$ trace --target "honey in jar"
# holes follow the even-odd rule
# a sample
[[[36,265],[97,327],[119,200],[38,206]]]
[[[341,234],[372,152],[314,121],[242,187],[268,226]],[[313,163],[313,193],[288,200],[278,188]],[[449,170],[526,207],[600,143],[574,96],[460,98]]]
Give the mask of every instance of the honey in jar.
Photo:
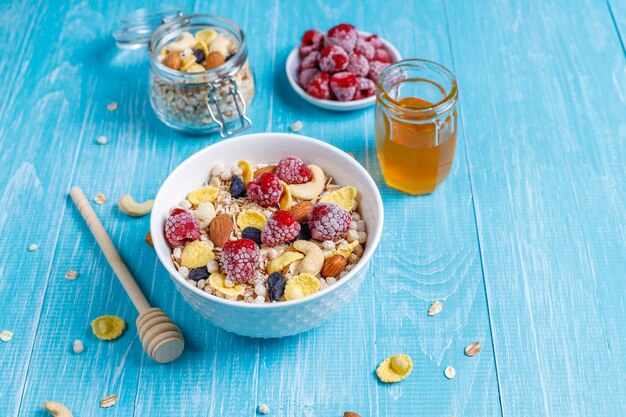
[[[452,166],[456,146],[457,126],[457,115],[455,106],[457,97],[456,83],[452,74],[443,67],[430,61],[414,60],[406,60],[392,65],[383,72],[378,80],[376,114],[376,129],[377,151],[383,175],[387,184],[406,193],[419,195],[432,193],[448,174]]]

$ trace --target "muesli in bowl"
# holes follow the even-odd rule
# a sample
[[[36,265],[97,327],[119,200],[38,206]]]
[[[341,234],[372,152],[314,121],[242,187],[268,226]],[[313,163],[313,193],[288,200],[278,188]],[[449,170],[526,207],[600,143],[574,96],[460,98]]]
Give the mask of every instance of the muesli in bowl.
[[[358,190],[351,185],[334,183],[332,176],[321,167],[313,164],[306,165],[298,156],[287,156],[277,161],[250,162],[242,159],[233,167],[214,166],[206,183],[191,191],[179,205],[171,208],[164,227],[164,235],[171,249],[171,259],[179,274],[191,285],[209,294],[225,299],[247,303],[272,303],[303,298],[334,284],[354,268],[363,254],[367,239],[366,225],[358,210]]]

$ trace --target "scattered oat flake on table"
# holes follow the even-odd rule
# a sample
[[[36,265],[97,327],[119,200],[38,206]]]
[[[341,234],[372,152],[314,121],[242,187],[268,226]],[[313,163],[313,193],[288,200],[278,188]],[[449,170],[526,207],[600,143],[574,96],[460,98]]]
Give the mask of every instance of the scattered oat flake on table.
[[[7,342],[11,340],[13,336],[13,332],[12,332],[8,330],[2,330],[4,331],[0,332],[0,341],[5,342]]]
[[[98,193],[93,197],[93,201],[98,204],[102,205],[102,204],[106,203],[107,199],[106,196],[101,193]]]
[[[105,136],[99,136],[96,140],[97,143],[101,145],[105,145],[108,141],[107,137]]]
[[[79,273],[77,271],[73,270],[67,270],[65,274],[65,278],[68,280],[74,280],[78,277]]]
[[[464,351],[467,356],[472,357],[479,353],[482,349],[482,347],[479,342],[474,342],[466,346],[466,347]]]
[[[29,245],[28,250],[32,252],[38,250],[39,246],[38,245],[33,243]]]
[[[302,127],[303,127],[303,123],[299,120],[297,121],[291,125],[291,131],[293,132],[297,132],[301,131]]]
[[[77,354],[78,354],[82,353],[84,349],[84,345],[82,341],[80,340],[75,340],[73,343],[73,352]]]
[[[103,398],[100,402],[100,407],[103,408],[107,408],[111,407],[117,403],[118,397],[117,395],[113,394]]]
[[[260,404],[258,408],[259,413],[264,414],[268,414],[270,411],[269,407],[265,404]]]
[[[431,305],[428,310],[428,316],[433,316],[439,314],[442,310],[443,304],[440,300],[435,300]]]
[[[456,370],[451,366],[447,366],[444,371],[444,376],[445,374],[446,378],[451,379],[455,378],[456,374]]]
[[[107,105],[107,110],[112,112],[117,110],[118,108],[118,103],[114,101]]]

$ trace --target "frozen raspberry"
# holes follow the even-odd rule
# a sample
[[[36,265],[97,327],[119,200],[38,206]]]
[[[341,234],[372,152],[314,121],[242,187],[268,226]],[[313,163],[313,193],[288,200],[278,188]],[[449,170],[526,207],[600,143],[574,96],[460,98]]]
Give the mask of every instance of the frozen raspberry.
[[[385,63],[391,63],[391,58],[389,54],[386,49],[385,49],[380,48],[375,50],[373,61],[379,61]]]
[[[359,53],[363,55],[369,62],[373,59],[375,51],[375,47],[369,42],[362,38],[358,38],[356,44],[354,51],[355,53]]]
[[[369,71],[369,63],[366,57],[360,53],[356,52],[351,55],[349,59],[349,63],[346,69],[346,71],[350,72],[360,77],[366,77]]]
[[[388,63],[384,63],[379,61],[374,61],[370,62],[370,69],[367,76],[369,77],[372,81],[377,82],[381,72],[389,65]]]
[[[351,72],[343,71],[345,72],[340,72],[333,75],[330,81],[330,85],[332,90],[336,97],[340,101],[347,101],[352,100],[355,94],[357,87],[357,79],[355,75]]]
[[[267,207],[275,205],[278,203],[283,190],[278,177],[272,173],[265,173],[248,183],[248,197],[262,206]]]
[[[311,52],[320,50],[322,47],[324,36],[322,33],[316,30],[312,29],[307,31],[303,35],[301,44],[299,48],[300,56],[304,57],[311,53]]]
[[[171,211],[165,223],[164,230],[166,239],[171,246],[178,246],[186,242],[195,240],[200,238],[201,231],[200,226],[197,220],[189,211],[180,208],[176,208]]]
[[[306,69],[317,68],[319,55],[319,52],[315,51],[313,52],[312,52],[302,59],[299,65],[298,70],[299,73],[305,70]]]
[[[383,42],[382,42],[378,36],[374,34],[365,38],[365,40],[374,46],[374,48],[378,49],[386,47],[385,46]]]
[[[330,87],[330,81],[331,75],[327,72],[321,72],[313,77],[307,89],[307,93],[312,96],[321,99],[332,99],[332,93]]]
[[[265,227],[262,231],[261,238],[263,244],[271,247],[294,240],[299,234],[301,227],[290,212],[285,210],[278,210],[272,214]]]
[[[369,97],[375,95],[376,91],[376,83],[368,78],[362,77],[357,77],[357,91],[358,95],[362,98]],[[355,100],[357,95],[355,92]]]
[[[230,280],[240,283],[249,283],[253,280],[260,253],[259,248],[255,242],[249,239],[240,239],[227,242],[223,245],[222,252],[222,260],[225,271]]]
[[[340,24],[330,29],[327,34],[324,40],[325,46],[334,45],[341,47],[345,52],[350,53],[354,50],[358,37],[358,33],[355,27],[349,24]]]
[[[298,77],[298,81],[301,87],[306,90],[315,76],[321,72],[316,68],[309,68],[301,71]]]
[[[337,205],[330,203],[319,203],[314,206],[309,215],[309,224],[312,238],[319,241],[330,240],[336,239],[348,231],[350,226],[351,218],[350,214],[345,210]]]
[[[277,165],[275,174],[287,184],[301,184],[310,181],[312,177],[312,172],[304,162],[299,158],[295,156],[287,156],[280,160]]]
[[[331,45],[323,48],[320,53],[318,59],[319,67],[321,71],[333,73],[345,70],[348,65],[349,60],[348,55],[340,46]]]

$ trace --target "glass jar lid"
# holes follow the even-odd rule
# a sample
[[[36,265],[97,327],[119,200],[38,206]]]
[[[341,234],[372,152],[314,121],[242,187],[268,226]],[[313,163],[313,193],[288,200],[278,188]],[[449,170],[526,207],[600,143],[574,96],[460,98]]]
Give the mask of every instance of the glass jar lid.
[[[122,18],[117,29],[113,31],[113,36],[117,43],[118,47],[125,49],[135,49],[147,45],[153,32],[161,25],[172,20],[183,16],[182,10],[181,6],[165,5],[152,8],[143,8],[135,10]]]

